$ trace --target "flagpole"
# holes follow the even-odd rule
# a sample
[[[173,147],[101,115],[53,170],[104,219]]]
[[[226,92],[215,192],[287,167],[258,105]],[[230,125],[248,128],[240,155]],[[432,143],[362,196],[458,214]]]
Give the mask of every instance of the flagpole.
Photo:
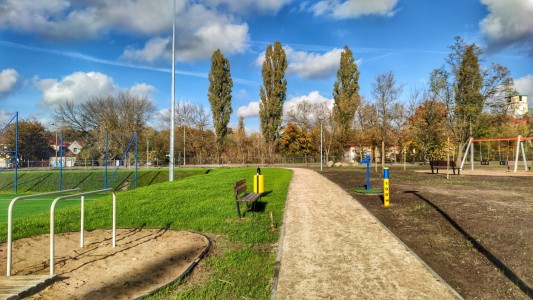
[[[173,10],[172,8],[173,16],[172,43],[172,74],[171,97],[171,110],[170,139],[169,167],[169,180],[170,182],[174,181],[174,140],[175,118],[175,25],[176,21],[175,18],[175,0],[171,0],[173,1]]]

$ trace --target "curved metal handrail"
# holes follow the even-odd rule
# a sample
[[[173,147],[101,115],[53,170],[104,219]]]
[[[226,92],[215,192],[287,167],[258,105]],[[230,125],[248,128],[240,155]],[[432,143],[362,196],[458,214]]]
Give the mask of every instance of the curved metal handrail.
[[[8,210],[8,229],[7,250],[7,276],[11,276],[12,258],[12,213],[14,205],[18,200],[23,200],[59,194],[73,192],[82,191],[82,188],[76,188],[74,189],[69,189],[61,191],[50,192],[31,195],[21,196],[16,197],[12,199],[9,205]]]

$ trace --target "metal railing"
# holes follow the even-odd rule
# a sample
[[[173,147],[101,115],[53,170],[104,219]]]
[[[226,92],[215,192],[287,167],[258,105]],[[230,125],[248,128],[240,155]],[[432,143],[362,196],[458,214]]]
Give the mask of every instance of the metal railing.
[[[84,247],[84,204],[85,196],[95,194],[107,192],[111,192],[113,196],[113,204],[112,211],[113,209],[112,232],[112,247],[114,248],[116,245],[116,193],[113,188],[108,188],[90,192],[86,192],[58,197],[53,201],[50,210],[50,275],[54,275],[54,256],[55,252],[54,245],[54,229],[55,225],[54,216],[55,207],[58,201],[62,200],[75,198],[80,197],[81,203],[81,217],[80,224],[81,222],[80,239],[80,247]]]
[[[10,203],[8,209],[8,229],[7,250],[7,276],[11,276],[12,258],[12,213],[14,205],[18,200],[23,200],[48,196],[73,192],[77,192],[82,191],[79,187],[74,189],[71,189],[60,191],[44,193],[36,194],[32,195],[20,196],[13,198]]]

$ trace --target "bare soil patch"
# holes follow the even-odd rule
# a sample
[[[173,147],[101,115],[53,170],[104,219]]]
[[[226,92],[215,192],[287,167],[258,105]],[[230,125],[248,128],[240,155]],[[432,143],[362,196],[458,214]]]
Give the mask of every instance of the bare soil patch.
[[[533,297],[533,184],[532,177],[490,176],[453,176],[447,181],[445,175],[430,174],[426,167],[425,172],[403,171],[394,168],[390,169],[391,206],[384,208],[381,195],[363,195],[354,193],[353,189],[363,187],[365,183],[365,174],[363,169],[330,169],[321,173],[343,188],[362,204],[417,254],[465,299],[527,299]],[[382,187],[382,174],[372,172],[372,188]]]
[[[34,299],[132,299],[146,294],[177,279],[204,254],[210,242],[205,236],[198,233],[160,229],[119,229],[117,233],[116,248],[111,247],[111,230],[96,230],[85,233],[85,248],[80,248],[80,232],[72,232],[55,235],[56,251],[55,268],[58,279],[55,283],[29,298]],[[47,274],[49,270],[49,234],[17,240],[13,244],[13,275],[38,274]],[[0,245],[0,272],[6,273],[6,243]]]

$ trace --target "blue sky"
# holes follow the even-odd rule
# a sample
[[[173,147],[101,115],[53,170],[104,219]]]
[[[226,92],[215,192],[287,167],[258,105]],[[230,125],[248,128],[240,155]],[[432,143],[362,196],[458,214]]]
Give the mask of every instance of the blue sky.
[[[533,2],[529,0],[457,0],[439,1],[417,0],[332,0],[310,1],[282,0],[214,0],[198,1],[176,0],[177,31],[176,101],[189,101],[208,107],[207,94],[210,57],[218,47],[230,61],[234,81],[232,105],[234,113],[230,122],[234,127],[239,115],[243,115],[249,131],[258,130],[258,103],[261,80],[261,58],[267,45],[280,40],[285,48],[289,63],[287,74],[288,85],[287,107],[305,99],[312,102],[331,101],[333,85],[343,45],[349,46],[359,64],[361,95],[371,102],[371,83],[378,73],[393,71],[399,83],[405,84],[402,100],[406,100],[412,87],[423,88],[432,69],[442,66],[454,36],[460,35],[468,42],[475,42],[485,50],[487,61],[503,64],[510,69],[518,91],[529,96],[533,108],[533,10]],[[154,101],[159,111],[169,110],[171,95],[171,62],[172,0],[0,0],[0,121],[6,121],[17,110],[22,118],[35,117],[49,127],[54,108],[68,100],[82,102],[91,97],[127,90],[138,95],[145,95]]]

